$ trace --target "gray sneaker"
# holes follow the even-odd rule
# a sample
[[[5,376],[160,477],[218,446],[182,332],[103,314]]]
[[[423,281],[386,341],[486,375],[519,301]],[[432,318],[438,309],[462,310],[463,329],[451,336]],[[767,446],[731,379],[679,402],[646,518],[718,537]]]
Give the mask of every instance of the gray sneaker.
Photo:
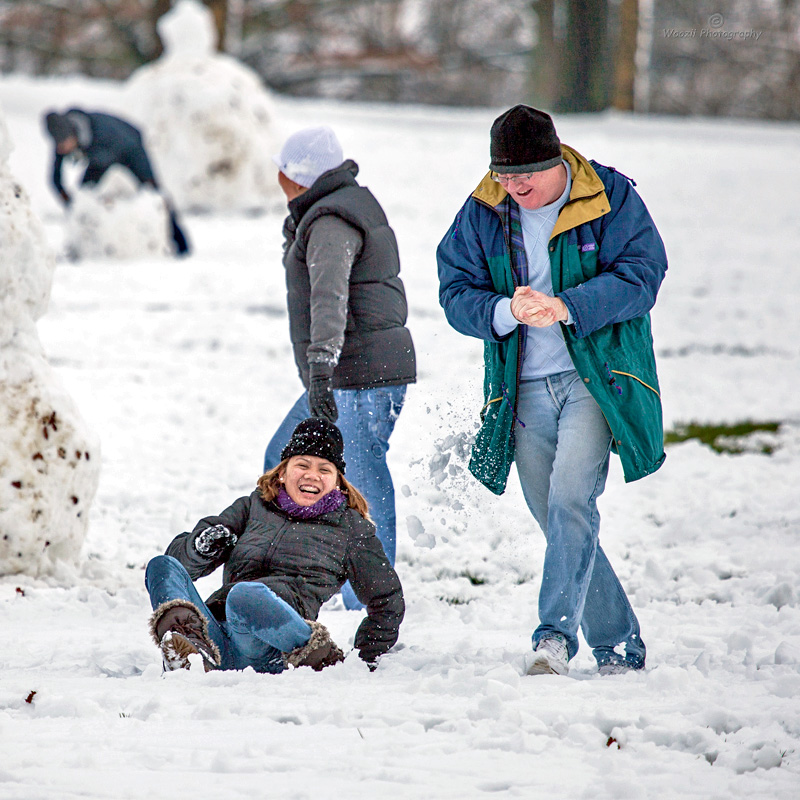
[[[568,663],[568,652],[565,638],[559,634],[555,634],[539,641],[526,673],[528,675],[552,674],[567,675],[569,670]]]
[[[598,673],[601,676],[610,676],[624,674],[629,672],[642,670],[643,667],[636,668],[622,661],[610,661],[599,666]]]

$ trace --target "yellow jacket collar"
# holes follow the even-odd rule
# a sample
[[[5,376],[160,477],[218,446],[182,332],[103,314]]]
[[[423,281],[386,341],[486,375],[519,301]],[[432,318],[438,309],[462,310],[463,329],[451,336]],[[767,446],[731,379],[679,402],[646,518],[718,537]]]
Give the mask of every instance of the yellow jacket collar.
[[[572,177],[572,182],[569,199],[561,210],[550,238],[598,218],[610,211],[610,205],[602,181],[587,160],[571,147],[561,144],[562,156],[570,166]],[[497,206],[507,195],[506,190],[498,183],[492,180],[492,172],[488,172],[473,193],[473,198],[491,207]]]

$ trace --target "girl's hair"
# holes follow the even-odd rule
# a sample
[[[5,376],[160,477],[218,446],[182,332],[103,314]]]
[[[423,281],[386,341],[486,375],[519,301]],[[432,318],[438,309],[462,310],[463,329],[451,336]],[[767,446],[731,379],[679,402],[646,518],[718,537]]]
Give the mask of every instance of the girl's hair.
[[[286,458],[275,467],[264,474],[257,480],[257,486],[264,501],[269,502],[274,500],[278,495],[282,486],[281,478],[285,471],[290,458]],[[340,490],[346,495],[348,507],[355,509],[360,515],[371,522],[368,511],[368,503],[362,494],[346,480],[343,474],[337,470],[337,476]]]

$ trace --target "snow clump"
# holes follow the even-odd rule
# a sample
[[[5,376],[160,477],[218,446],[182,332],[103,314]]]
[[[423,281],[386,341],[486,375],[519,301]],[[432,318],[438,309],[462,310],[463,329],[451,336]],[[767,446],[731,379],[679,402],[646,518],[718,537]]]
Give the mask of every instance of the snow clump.
[[[147,185],[140,186],[129,170],[115,164],[104,175],[96,186],[85,186],[76,192],[68,213],[65,250],[69,260],[94,259],[125,259],[168,256],[171,252],[169,214],[165,201],[156,189]]]

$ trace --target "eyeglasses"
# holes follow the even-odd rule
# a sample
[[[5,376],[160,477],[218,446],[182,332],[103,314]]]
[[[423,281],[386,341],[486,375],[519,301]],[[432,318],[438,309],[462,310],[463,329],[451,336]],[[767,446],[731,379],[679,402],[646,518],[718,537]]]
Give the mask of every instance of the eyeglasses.
[[[526,182],[533,177],[536,173],[526,173],[524,174],[506,175],[494,174],[491,176],[492,180],[505,186],[511,184],[518,184]]]

